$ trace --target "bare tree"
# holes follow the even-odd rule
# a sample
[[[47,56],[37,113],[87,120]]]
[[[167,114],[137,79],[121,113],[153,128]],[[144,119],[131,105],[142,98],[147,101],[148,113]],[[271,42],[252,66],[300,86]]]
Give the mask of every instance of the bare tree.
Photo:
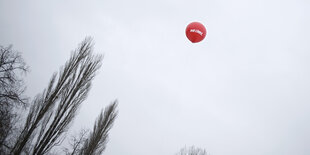
[[[207,155],[207,151],[206,153],[205,149],[198,148],[194,146],[190,146],[192,147],[184,147],[175,155]]]
[[[64,148],[63,151],[66,155],[74,155],[80,152],[81,152],[81,148],[85,142],[86,140],[87,135],[89,131],[84,129],[82,129],[78,135],[71,136],[73,137],[71,138],[69,143],[71,147],[71,150],[67,148]]]
[[[92,55],[93,45],[91,38],[86,38],[72,54],[70,59],[66,62],[65,66],[61,68],[57,77],[56,72],[52,77],[47,88],[40,94],[35,97],[31,106],[22,131],[11,152],[13,154],[17,155],[23,153],[39,155],[47,153],[56,145],[61,144],[68,129],[68,127],[72,122],[80,105],[86,98],[90,89],[92,80],[94,78],[96,71],[101,67],[102,55]]]
[[[117,105],[117,101],[114,101],[112,104],[105,108],[104,112],[102,111],[98,117],[94,126],[93,130],[83,144],[82,148],[79,153],[81,155],[99,155],[105,150],[107,142],[108,142],[108,133],[109,131],[112,127],[115,119],[118,113],[116,109]]]
[[[23,81],[20,77],[22,73],[26,73],[28,70],[28,68],[21,56],[21,54],[13,50],[12,51],[12,46],[4,47],[0,46],[0,154],[11,148],[10,143],[7,139],[11,135],[14,130],[14,126],[16,121],[16,115],[13,110],[21,106],[26,106],[27,98],[23,96],[23,91],[24,93],[25,87]]]
[[[98,117],[95,123],[93,131],[89,134],[88,135],[88,130],[81,130],[79,135],[77,136],[73,136],[73,137],[69,143],[70,143],[71,147],[71,149],[65,148],[64,151],[66,155],[95,155],[100,154],[105,150],[107,142],[108,142],[108,133],[111,128],[112,128],[113,124],[118,112],[116,110],[117,105],[117,101],[114,101],[114,102],[105,108],[104,113],[102,110]]]

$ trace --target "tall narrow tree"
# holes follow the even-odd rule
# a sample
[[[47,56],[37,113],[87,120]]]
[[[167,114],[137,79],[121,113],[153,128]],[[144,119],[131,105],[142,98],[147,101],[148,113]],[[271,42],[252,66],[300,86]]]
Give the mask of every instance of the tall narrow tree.
[[[54,74],[51,79],[47,88],[33,100],[32,106],[31,106],[23,129],[11,152],[13,154],[17,155],[23,152],[39,155],[47,153],[57,144],[62,142],[64,135],[67,131],[70,124],[74,118],[80,105],[86,98],[90,89],[92,80],[94,78],[96,71],[101,67],[102,55],[92,55],[93,47],[92,38],[86,38],[72,54],[70,59],[66,62],[65,66],[60,69],[59,74]],[[31,145],[31,148],[26,146]]]
[[[107,142],[108,142],[108,133],[109,131],[112,127],[115,119],[118,113],[116,109],[117,105],[117,101],[115,101],[115,102],[108,106],[104,111],[105,112],[101,112],[97,119],[95,124],[93,130],[83,144],[79,153],[81,155],[99,155],[105,150]]]

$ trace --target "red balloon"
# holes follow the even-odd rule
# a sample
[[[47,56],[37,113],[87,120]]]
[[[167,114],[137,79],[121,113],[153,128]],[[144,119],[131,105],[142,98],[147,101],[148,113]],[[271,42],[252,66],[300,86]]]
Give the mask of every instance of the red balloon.
[[[202,24],[198,22],[193,22],[189,24],[186,28],[186,35],[189,40],[193,43],[197,43],[201,41],[205,38],[207,32],[206,29],[203,24]]]

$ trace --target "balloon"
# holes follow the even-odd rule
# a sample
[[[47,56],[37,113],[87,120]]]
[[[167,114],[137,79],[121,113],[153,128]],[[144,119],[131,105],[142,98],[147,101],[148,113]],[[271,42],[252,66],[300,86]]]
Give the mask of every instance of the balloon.
[[[201,41],[205,38],[207,32],[206,29],[203,24],[202,24],[198,22],[193,22],[189,24],[186,28],[186,35],[189,40],[193,43],[197,43]]]

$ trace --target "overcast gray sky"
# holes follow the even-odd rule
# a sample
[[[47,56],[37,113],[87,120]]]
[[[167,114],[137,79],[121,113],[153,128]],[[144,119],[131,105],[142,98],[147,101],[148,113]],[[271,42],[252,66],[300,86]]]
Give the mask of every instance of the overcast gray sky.
[[[0,44],[4,46],[12,44],[15,49],[21,52],[31,71],[26,77],[27,95],[32,97],[45,88],[51,76],[69,57],[71,51],[87,36],[95,37],[95,52],[105,55],[103,65],[95,79],[88,99],[84,102],[72,127],[72,133],[78,132],[80,128],[91,128],[101,109],[117,98],[119,102],[119,115],[111,132],[106,154],[115,155],[170,155],[175,153],[182,147],[192,145],[204,148],[213,155],[310,155],[310,68],[310,1],[304,0],[137,0],[48,0],[0,0]],[[198,21],[206,26],[208,33],[204,41],[194,45],[185,37],[185,29],[188,23]]]

